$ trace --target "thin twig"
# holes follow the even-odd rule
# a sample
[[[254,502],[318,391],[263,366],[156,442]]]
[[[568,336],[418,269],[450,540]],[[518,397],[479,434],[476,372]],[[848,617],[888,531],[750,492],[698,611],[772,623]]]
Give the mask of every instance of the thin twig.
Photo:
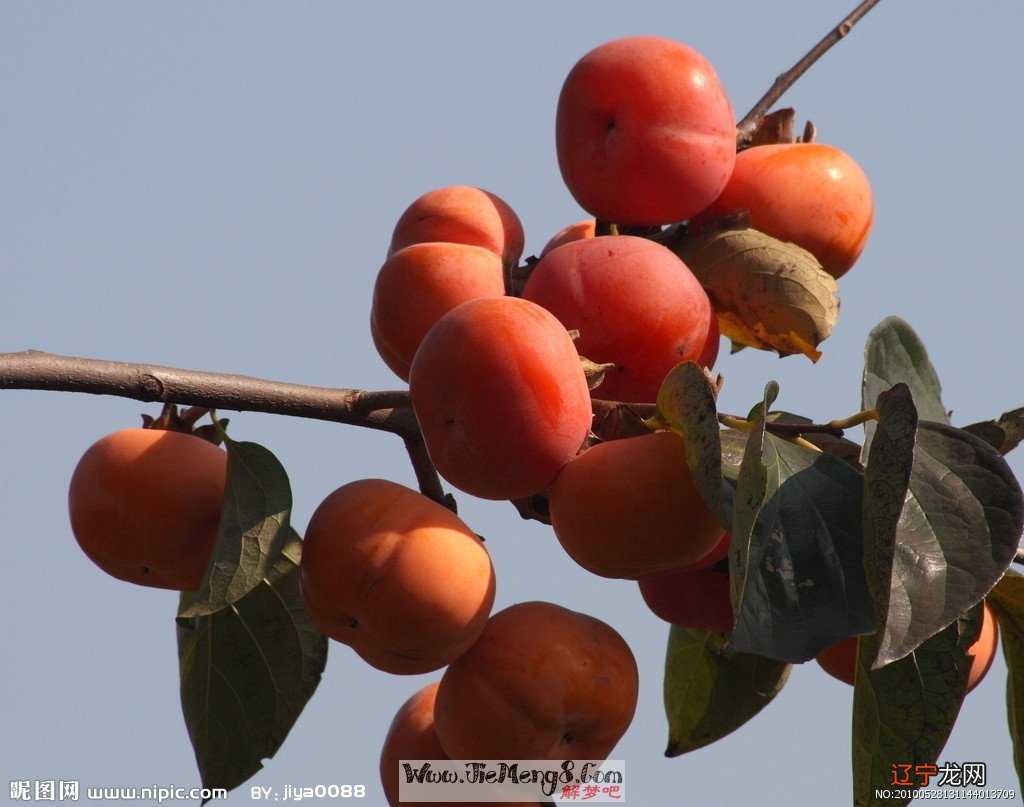
[[[768,92],[758,101],[737,126],[737,142],[739,146],[745,145],[760,122],[771,108],[794,83],[819,59],[830,49],[848,34],[856,23],[863,18],[880,0],[863,0],[848,16],[833,29],[790,69],[778,76]]]

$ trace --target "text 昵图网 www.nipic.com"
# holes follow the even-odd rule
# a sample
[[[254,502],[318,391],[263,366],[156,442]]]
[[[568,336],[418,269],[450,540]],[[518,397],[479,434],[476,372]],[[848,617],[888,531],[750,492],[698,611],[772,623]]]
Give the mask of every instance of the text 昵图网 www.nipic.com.
[[[10,780],[10,796],[12,801],[77,801],[81,799],[99,801],[144,801],[160,803],[178,800],[185,801],[189,800],[200,801],[226,799],[228,792],[225,788],[189,788],[173,786],[117,787],[82,787],[79,780]]]

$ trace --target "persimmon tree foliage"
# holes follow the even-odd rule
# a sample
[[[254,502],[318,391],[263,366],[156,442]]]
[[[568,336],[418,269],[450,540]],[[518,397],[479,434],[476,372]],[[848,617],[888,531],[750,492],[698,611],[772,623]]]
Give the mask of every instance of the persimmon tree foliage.
[[[1009,667],[1008,718],[1017,769],[1024,771],[1024,578],[1011,570],[1024,528],[1024,494],[1003,456],[1024,439],[1024,408],[971,424],[953,424],[926,348],[908,323],[888,315],[866,336],[860,400],[825,424],[776,408],[779,386],[770,381],[745,415],[718,411],[722,378],[713,373],[721,335],[734,347],[817,359],[839,319],[839,278],[854,270],[874,217],[868,177],[842,150],[817,144],[810,124],[795,137],[793,110],[768,111],[792,83],[878,1],[867,0],[787,73],[739,124],[710,64],[687,45],[651,36],[616,40],[583,56],[567,78],[557,107],[556,148],[567,187],[593,219],[565,228],[539,256],[522,259],[523,233],[515,212],[492,192],[461,186],[426,193],[399,217],[368,308],[372,338],[381,358],[409,388],[382,392],[310,387],[225,374],[27,352],[0,354],[0,387],[116,395],[165,405],[145,426],[97,440],[71,479],[71,524],[82,547],[101,568],[127,581],[182,590],[177,619],[182,707],[204,787],[236,788],[278,750],[320,681],[332,640],[348,645],[383,674],[439,673],[441,681],[412,696],[393,724],[380,764],[388,799],[398,798],[389,772],[398,759],[423,753],[514,759],[610,755],[636,707],[636,666],[628,646],[609,626],[553,603],[526,604],[492,615],[495,575],[483,541],[459,517],[450,485],[465,495],[513,502],[520,516],[547,523],[574,561],[602,577],[635,580],[669,635],[663,683],[670,757],[714,743],[756,716],[784,686],[792,666],[842,651],[853,688],[853,802],[876,805],[894,764],[935,764],[969,690],[984,675],[983,614],[990,649],[1001,644]],[[392,433],[404,441],[420,491],[383,480],[358,480],[333,493],[317,510],[305,541],[292,524],[288,473],[268,449],[228,434],[224,410],[256,411],[333,421]],[[469,699],[469,687],[503,674],[526,716],[515,731],[480,744],[480,714],[519,707]],[[574,719],[541,727],[531,697],[553,697],[554,681],[570,682],[555,709]],[[506,659],[538,656],[536,680],[504,668]],[[535,643],[548,638],[573,650],[548,660]]]

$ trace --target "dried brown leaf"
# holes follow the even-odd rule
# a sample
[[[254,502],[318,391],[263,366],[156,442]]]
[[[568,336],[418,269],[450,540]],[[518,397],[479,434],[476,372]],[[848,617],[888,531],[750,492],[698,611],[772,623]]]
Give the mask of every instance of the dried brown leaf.
[[[793,244],[776,239],[750,228],[701,233],[685,242],[676,251],[702,283],[716,308],[721,332],[735,344],[776,351],[781,355],[802,354],[815,361],[821,356],[819,345],[829,336],[838,319],[840,305],[835,281],[811,253]]]

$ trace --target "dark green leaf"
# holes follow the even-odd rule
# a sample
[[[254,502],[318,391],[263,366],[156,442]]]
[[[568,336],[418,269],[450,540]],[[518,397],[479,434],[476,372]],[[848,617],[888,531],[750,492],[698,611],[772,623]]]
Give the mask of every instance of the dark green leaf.
[[[902,657],[930,636],[949,625],[960,614],[980,601],[1002,576],[1014,558],[1024,524],[1024,497],[1013,473],[999,453],[980,438],[946,424],[916,421],[908,388],[902,385],[880,396],[877,405],[881,418],[871,447],[865,475],[867,494],[865,498],[866,567],[879,624],[879,666]]]
[[[326,663],[327,639],[315,628],[302,606],[299,590],[300,538],[289,530],[289,540],[268,575],[241,599],[209,616],[177,617],[177,629],[183,713],[204,787],[235,788],[261,769],[263,760],[275,754],[317,686]],[[181,609],[187,609],[193,594],[182,594]]]
[[[862,384],[862,408],[872,408],[881,393],[902,382],[909,387],[921,419],[949,423],[948,412],[941,401],[941,386],[936,372],[929,359],[924,345],[916,333],[904,320],[894,316],[884,320],[870,332],[865,349],[865,363]],[[864,458],[867,452],[875,425],[869,421],[865,426]]]
[[[722,471],[724,476],[734,482],[738,479],[744,453],[749,433],[736,429],[728,428],[722,430],[720,434],[722,449]]]
[[[877,636],[863,636],[859,641],[853,712],[853,755],[854,803],[856,807],[876,807],[908,804],[910,799],[882,799],[876,796],[879,789],[895,794],[901,790],[893,787],[894,775],[916,770],[917,765],[935,764],[950,735],[965,695],[970,668],[970,658],[966,651],[977,639],[980,632],[982,609],[980,604],[923,643],[910,655],[878,669],[869,668],[878,651]],[[910,765],[910,769],[894,767]]]
[[[226,440],[228,467],[224,506],[214,551],[202,585],[184,616],[198,616],[209,615],[241,599],[264,579],[289,539],[289,522],[292,500],[289,480],[283,467],[271,452],[257,443]]]
[[[749,436],[734,497],[730,572],[736,627],[727,649],[760,654],[779,661],[799,663],[811,659],[828,646],[845,637],[874,631],[871,604],[864,576],[861,529],[862,476],[842,460],[766,433],[764,416],[759,414]],[[773,396],[767,395],[762,409],[770,407]]]
[[[684,439],[687,462],[695,484],[708,506],[726,529],[729,525],[722,497],[722,451],[716,405],[716,391],[705,370],[695,362],[683,362],[672,369],[662,383],[657,398],[655,414],[649,424],[656,428],[668,428],[680,434]]]
[[[1022,787],[1024,789],[1024,576],[1010,572],[1005,575],[994,588],[988,601],[991,605],[997,618],[1000,640],[1008,670],[1007,693],[1007,720],[1013,747],[1014,764]]]
[[[880,394],[874,406],[879,411],[880,417],[871,442],[864,473],[863,522],[865,549],[864,562],[868,586],[874,605],[878,638],[874,645],[882,652],[881,663],[887,663],[910,651],[925,635],[916,637],[915,643],[902,652],[898,649],[899,640],[906,637],[906,624],[912,616],[912,609],[898,577],[892,573],[901,521],[905,523],[904,530],[914,525],[908,523],[911,509],[903,510],[910,484],[918,422],[917,412],[909,387],[899,384]],[[905,539],[899,551],[905,551],[908,545]]]
[[[987,442],[1004,455],[1024,441],[1024,408],[1020,408],[1003,413],[999,420],[982,422],[965,426],[964,430],[976,435]]]
[[[669,741],[665,756],[674,757],[710,744],[739,728],[764,708],[782,688],[788,677],[790,665],[752,654],[722,652],[726,641],[726,634],[700,629],[672,626],[670,630],[664,682],[664,698],[669,727]]]

